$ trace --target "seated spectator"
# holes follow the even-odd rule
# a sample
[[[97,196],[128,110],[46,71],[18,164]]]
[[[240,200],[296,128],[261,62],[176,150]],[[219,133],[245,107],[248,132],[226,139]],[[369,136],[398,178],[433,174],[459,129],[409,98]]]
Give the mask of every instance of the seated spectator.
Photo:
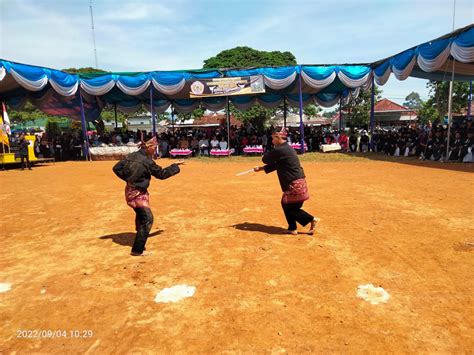
[[[267,135],[265,134],[263,134],[262,139],[262,146],[264,150],[265,153],[267,151],[268,139]]]
[[[163,135],[162,134],[159,142],[159,146],[160,156],[163,157],[167,157],[168,155],[168,142],[165,136]]]
[[[461,149],[463,145],[463,143],[461,137],[461,133],[458,131],[456,131],[454,140],[450,145],[450,147],[448,159],[450,161],[458,161],[460,158]]]
[[[244,147],[245,148],[248,144],[249,146],[249,141],[247,137],[248,136],[243,136],[241,140],[241,150],[242,152]]]
[[[341,151],[343,152],[347,152],[348,150],[348,145],[349,147],[348,141],[349,143],[347,135],[343,132],[339,135],[338,139],[338,143],[339,143],[341,147]]]
[[[357,150],[357,135],[355,131],[351,131],[349,138],[349,144],[350,152],[356,152]]]
[[[190,144],[190,148],[192,151],[192,156],[196,156],[199,152],[199,148],[200,146],[199,142],[196,137],[197,136],[193,136],[193,137]]]
[[[216,137],[217,136],[213,136],[213,138],[210,143],[211,147],[211,149],[219,149],[219,142]]]
[[[207,136],[203,136],[199,141],[199,147],[200,155],[209,155],[209,140],[205,137]]]
[[[367,133],[368,132],[364,130],[363,132],[362,130],[362,136],[361,134],[359,148],[360,152],[368,152],[369,144],[369,137]]]
[[[189,147],[189,143],[188,139],[184,136],[182,136],[180,140],[178,145],[179,147],[179,149],[187,149]]]
[[[472,155],[474,152],[474,128],[469,128],[467,138],[465,139],[461,148],[461,152],[459,158],[459,162],[465,162],[466,158],[470,154],[471,161],[469,162],[473,162],[472,159]]]
[[[226,150],[228,146],[227,142],[225,140],[223,135],[221,138],[221,141],[219,143],[219,149],[222,150]]]

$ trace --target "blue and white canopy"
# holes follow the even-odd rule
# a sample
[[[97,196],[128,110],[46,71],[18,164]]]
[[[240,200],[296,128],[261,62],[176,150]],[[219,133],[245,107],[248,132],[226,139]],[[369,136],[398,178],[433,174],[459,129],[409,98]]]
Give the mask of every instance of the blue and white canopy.
[[[446,81],[451,80],[451,75],[454,67],[455,81],[469,81],[473,79],[474,73],[474,25],[471,25],[436,39],[411,48],[391,57],[377,62],[372,65],[375,77],[375,82],[379,85],[384,85],[392,72],[398,80],[405,80],[408,76],[438,81]]]
[[[159,71],[131,73],[114,73],[70,74],[53,69],[0,60],[0,100],[6,102],[14,108],[19,109],[28,100],[41,110],[51,114],[64,115],[75,118],[80,118],[79,93],[83,96],[87,119],[96,119],[102,108],[108,105],[115,105],[124,112],[133,112],[144,106],[150,110],[150,97],[153,97],[153,108],[155,112],[164,112],[171,104],[178,112],[190,112],[199,106],[215,111],[223,109],[226,104],[226,98],[220,97],[197,99],[189,99],[189,81],[196,79],[263,75],[267,93],[253,96],[231,96],[230,100],[237,109],[246,110],[256,103],[268,108],[276,107],[286,98],[289,104],[295,106],[299,105],[299,82],[301,78],[301,86],[303,105],[314,103],[324,107],[329,107],[338,103],[340,99],[346,100],[371,87],[373,79],[379,85],[385,84],[392,72],[398,80],[403,80],[410,76],[434,80],[449,80],[454,61],[455,80],[474,80],[474,24],[434,40],[420,45],[389,58],[370,64],[344,65],[308,65],[218,70]]]
[[[256,103],[269,108],[278,106],[285,96],[294,107],[299,105],[299,87],[296,83],[301,74],[304,104],[315,103],[325,107],[330,107],[337,103],[341,97],[356,95],[361,87],[369,87],[371,83],[371,69],[369,65],[319,66],[297,66],[257,68],[238,70],[210,70],[165,72],[160,71],[141,73],[106,73],[82,75],[69,74],[58,70],[21,64],[2,60],[0,64],[0,94],[2,99],[17,108],[27,99],[40,107],[54,96],[57,100],[75,97],[80,90],[86,102],[95,102],[101,107],[108,104],[117,104],[118,108],[126,112],[136,111],[141,105],[150,105],[150,90],[153,90],[154,109],[159,112],[163,112],[172,104],[179,111],[188,113],[200,105],[211,110],[222,110],[225,106],[226,98],[189,99],[189,88],[185,86],[189,80],[207,78],[236,77],[254,75],[262,75],[266,86],[266,95],[233,97],[230,99],[238,109],[246,110]]]

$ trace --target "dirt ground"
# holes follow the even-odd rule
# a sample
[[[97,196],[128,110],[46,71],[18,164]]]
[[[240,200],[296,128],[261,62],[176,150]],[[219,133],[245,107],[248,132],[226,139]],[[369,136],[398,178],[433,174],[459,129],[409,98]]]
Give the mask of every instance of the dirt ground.
[[[315,236],[281,234],[286,225],[280,205],[280,192],[276,174],[254,173],[238,177],[234,175],[258,164],[257,158],[224,160],[189,160],[179,175],[164,181],[153,180],[150,190],[155,221],[147,247],[153,256],[133,258],[129,254],[134,235],[134,212],[124,203],[124,183],[114,176],[111,169],[115,162],[69,162],[34,167],[32,171],[0,171],[1,234],[0,283],[11,283],[11,290],[0,294],[0,352],[103,353],[176,353],[385,352],[412,352],[470,353],[474,348],[474,178],[474,166],[410,161],[345,160],[341,161],[303,161],[312,198],[305,203],[305,209],[320,217],[321,221]],[[156,303],[154,299],[159,290],[181,284],[197,287],[194,296],[175,303]],[[381,286],[391,295],[388,302],[375,305],[357,297],[357,287],[366,284]],[[42,331],[63,331],[54,339]],[[159,160],[159,165],[168,165],[170,160]]]

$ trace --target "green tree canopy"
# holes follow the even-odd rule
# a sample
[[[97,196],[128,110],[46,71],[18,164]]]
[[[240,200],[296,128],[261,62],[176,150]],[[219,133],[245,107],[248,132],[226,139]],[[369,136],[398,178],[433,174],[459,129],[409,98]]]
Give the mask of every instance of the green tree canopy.
[[[31,103],[27,102],[23,108],[19,111],[11,109],[8,113],[11,120],[13,124],[20,124],[29,121],[33,121],[38,119],[54,117],[48,115],[37,109]]]
[[[418,117],[420,122],[425,123],[429,121],[434,122],[442,120],[448,113],[449,89],[449,81],[442,82],[430,81],[426,84],[429,91],[429,98],[420,108],[418,112]],[[453,89],[452,112],[457,113],[462,112],[463,109],[467,107],[469,91],[469,82],[453,82]]]
[[[417,110],[421,108],[423,104],[423,102],[420,97],[420,95],[416,92],[411,92],[405,99],[405,101],[403,105],[408,108],[415,110]]]
[[[203,68],[207,69],[210,68],[239,68],[261,66],[288,66],[297,64],[295,56],[291,53],[287,51],[285,52],[275,51],[269,52],[256,50],[249,47],[235,47],[235,48],[222,51],[215,56],[204,60]]]
[[[448,111],[449,89],[449,81],[439,82],[429,81],[427,84],[427,88],[429,89],[430,97],[428,101],[438,110],[441,117],[447,116]],[[463,108],[467,107],[468,98],[469,92],[469,82],[453,82],[453,89],[452,112],[461,112]]]
[[[322,108],[313,104],[308,104],[310,105],[305,106],[303,110],[304,113],[308,118],[309,119],[315,118],[322,110]]]
[[[371,90],[362,91],[362,89],[357,98],[352,98],[347,104],[343,106],[343,110],[347,112],[346,117],[352,126],[360,126],[367,125],[370,119],[371,99]],[[380,100],[382,91],[375,85],[375,101]]]
[[[62,71],[63,71],[70,74],[78,74],[85,73],[83,74],[96,73],[104,73],[107,71],[100,69],[98,69],[90,67],[84,67],[82,68],[72,68],[62,69]]]
[[[215,68],[239,68],[265,66],[276,66],[295,65],[297,64],[295,56],[288,51],[284,52],[276,51],[269,52],[256,50],[248,47],[236,47],[236,48],[225,50],[213,57],[204,60],[204,69]],[[282,110],[283,105],[276,109],[270,110],[255,104],[249,111],[240,111],[231,105],[231,111],[236,118],[244,122],[250,122],[256,127],[263,128],[265,124],[278,110]]]

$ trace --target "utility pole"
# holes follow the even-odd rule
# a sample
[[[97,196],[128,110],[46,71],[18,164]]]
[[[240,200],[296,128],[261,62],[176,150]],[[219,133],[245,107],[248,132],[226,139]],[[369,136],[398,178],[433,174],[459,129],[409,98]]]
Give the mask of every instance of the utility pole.
[[[96,46],[95,31],[94,24],[93,13],[92,0],[90,0],[90,7],[91,25],[93,41],[93,45],[95,61],[95,69],[98,69],[98,67],[97,53]]]

